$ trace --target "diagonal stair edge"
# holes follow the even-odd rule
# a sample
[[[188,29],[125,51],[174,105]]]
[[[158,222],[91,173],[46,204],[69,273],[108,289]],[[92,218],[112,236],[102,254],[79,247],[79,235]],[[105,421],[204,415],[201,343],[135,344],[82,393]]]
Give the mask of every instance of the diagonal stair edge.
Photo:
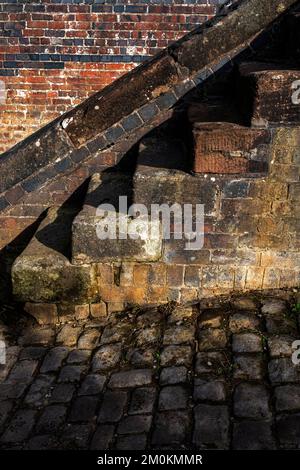
[[[241,0],[211,21],[193,31],[153,58],[122,77],[106,88],[93,96],[14,147],[0,157],[0,211],[4,210],[11,204],[4,194],[20,182],[23,194],[34,191],[58,174],[75,169],[78,164],[88,159],[97,152],[109,147],[147,126],[147,130],[158,126],[158,116],[162,122],[170,116],[168,112],[183,95],[207,78],[242,51],[275,20],[289,9],[299,2],[294,0]],[[141,137],[139,133],[135,141]]]

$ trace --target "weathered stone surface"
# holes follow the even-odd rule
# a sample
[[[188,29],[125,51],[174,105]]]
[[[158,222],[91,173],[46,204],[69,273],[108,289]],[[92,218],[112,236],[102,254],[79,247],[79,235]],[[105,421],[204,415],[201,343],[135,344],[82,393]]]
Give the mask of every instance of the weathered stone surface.
[[[96,415],[96,409],[98,404],[99,398],[95,396],[91,397],[80,397],[76,399],[72,406],[69,418],[70,422],[91,422]]]
[[[157,414],[156,419],[154,425],[154,429],[152,439],[152,445],[157,446],[169,445],[176,444],[182,444],[186,439],[189,431],[190,419],[188,413],[184,411],[173,411],[171,412],[165,412]]]
[[[10,401],[4,401],[0,403],[0,431],[1,433],[4,424],[9,415],[13,407],[13,403]]]
[[[96,345],[99,339],[100,335],[100,334],[99,330],[95,328],[93,328],[85,330],[79,338],[78,343],[78,348],[80,349],[84,349],[84,350],[88,349],[92,350]]]
[[[46,405],[51,395],[51,387],[54,381],[54,377],[43,375],[39,375],[31,386],[25,397],[25,403],[30,406],[34,407],[41,407]]]
[[[145,349],[137,348],[128,351],[126,357],[134,367],[152,367],[156,359],[156,352],[155,348],[152,348],[147,345],[146,344]]]
[[[279,66],[272,67],[272,64],[267,64],[264,70],[259,63],[257,67],[255,63],[250,66],[242,66],[240,70],[243,81],[241,87],[247,87],[250,91],[249,104],[252,108],[251,119],[252,125],[257,126],[279,125],[285,123],[295,123],[299,122],[298,105],[292,102],[292,98],[293,90],[292,86],[300,77],[299,72],[291,70],[285,70]],[[245,108],[245,113],[249,110]]]
[[[4,383],[0,383],[0,400],[3,401],[13,399],[17,399],[21,397],[27,387],[27,383],[6,382],[2,382]]]
[[[61,370],[58,381],[61,382],[79,382],[79,381],[84,370],[84,366],[80,366],[66,365]]]
[[[171,345],[173,346],[168,346],[163,349],[160,359],[161,366],[183,365],[190,366],[192,359],[192,348],[189,346],[175,346]]]
[[[106,326],[101,337],[100,344],[103,345],[111,343],[122,342],[126,339],[131,329],[130,325],[129,324],[124,322],[122,322],[112,325],[110,324]]]
[[[37,304],[29,303],[27,302],[24,308],[25,312],[26,311],[35,318],[40,325],[55,324],[58,322],[58,318],[57,309],[56,305],[52,304]]]
[[[297,329],[296,318],[288,317],[281,315],[271,315],[266,317],[266,328],[268,332],[268,333],[272,334],[291,335],[297,335]]]
[[[287,382],[291,382],[300,383],[300,369],[299,365],[294,365],[291,358],[280,358],[271,360],[268,366],[269,373],[269,377],[272,384],[281,384]]]
[[[259,147],[268,144],[270,140],[270,136],[269,131],[263,130],[257,130],[230,123],[223,123],[219,124],[213,123],[196,123],[193,129],[195,155],[193,169],[195,173],[232,174],[261,173],[267,170],[266,152],[265,155],[265,162],[260,159],[255,159],[254,155],[260,154]]]
[[[168,91],[172,85],[178,82],[180,78],[175,62],[171,57],[165,53],[146,63],[143,67],[128,74],[104,91],[97,94],[92,97],[81,106],[69,113],[66,117],[68,123],[65,128],[68,135],[77,148],[101,132],[107,129],[138,108],[159,95],[161,90]]]
[[[134,451],[138,450],[142,450],[146,449],[147,443],[147,438],[145,434],[137,434],[139,435],[134,435],[122,436],[118,437],[118,438],[116,442],[116,449],[120,451],[123,450],[130,450]]]
[[[92,432],[93,428],[90,424],[67,424],[64,429],[61,439],[63,442],[61,447],[66,450],[81,449],[86,449],[88,446],[89,439]]]
[[[276,447],[276,443],[274,438],[272,434],[272,422],[268,421],[242,421],[242,422],[234,424],[233,435],[233,450],[274,450]]]
[[[219,380],[207,379],[209,380],[201,379],[195,379],[194,390],[193,398],[195,402],[204,401],[221,402],[226,400],[226,392],[225,385],[224,381]]]
[[[87,375],[82,383],[78,393],[80,395],[96,395],[100,394],[103,390],[106,380],[106,376],[97,374],[89,374],[91,375]]]
[[[151,424],[152,420],[152,416],[142,415],[137,415],[135,416],[131,416],[123,418],[123,419],[120,423],[117,429],[118,434],[133,434],[146,433],[149,431]]]
[[[287,306],[285,301],[276,299],[278,300],[272,299],[274,300],[270,300],[263,302],[262,308],[261,310],[263,314],[270,315],[282,314],[286,312],[287,310]]]
[[[243,297],[238,297],[232,300],[231,303],[234,308],[238,310],[247,310],[245,311],[257,310],[258,306],[258,302],[254,299],[247,296]]]
[[[36,430],[39,433],[52,434],[59,430],[63,426],[67,410],[65,406],[61,405],[52,405],[45,408],[37,423]]]
[[[12,443],[22,442],[24,440],[28,437],[34,425],[35,421],[36,412],[32,410],[19,410],[13,418],[4,434],[3,435],[0,440],[1,442]]]
[[[52,125],[44,127],[30,138],[23,141],[21,145],[13,148],[4,154],[1,163],[0,191],[1,193],[34,174],[38,170],[57,159],[58,155],[61,156],[68,154],[72,148],[58,124],[52,123]]]
[[[138,330],[136,333],[136,344],[138,347],[146,345],[150,343],[153,343],[158,341],[160,337],[160,328],[156,326],[154,326],[150,328],[145,328],[142,330]]]
[[[244,333],[240,334],[234,334],[232,338],[232,346],[233,352],[238,353],[257,353],[262,352],[263,348],[262,339],[259,335],[251,333]]]
[[[225,353],[219,352],[202,352],[197,354],[196,361],[196,365],[195,367],[196,373],[200,375],[205,374],[222,375],[226,373],[229,369],[230,365],[228,358]]]
[[[71,401],[75,391],[75,387],[73,384],[63,383],[55,386],[51,394],[50,400],[49,400],[51,404],[58,403],[56,404],[63,403],[67,403]]]
[[[218,309],[211,309],[201,312],[199,319],[199,324],[200,328],[220,328],[222,325],[223,315],[223,311]]]
[[[268,346],[271,358],[278,357],[292,357],[293,350],[292,347],[293,343],[296,339],[290,336],[273,336],[268,339]]]
[[[243,356],[236,356],[234,359],[234,366],[233,373],[235,379],[252,380],[262,380],[264,374],[262,357],[258,356],[249,357]]]
[[[269,405],[269,400],[270,398],[267,390],[265,386],[261,385],[252,384],[248,384],[242,383],[236,387],[234,394],[234,412],[235,416],[239,418],[262,419],[266,419],[271,417],[271,413]]]
[[[115,261],[119,260],[140,261],[156,261],[161,257],[162,249],[161,221],[150,220],[148,216],[133,219],[127,215],[127,206],[125,215],[119,207],[119,196],[126,196],[129,190],[124,184],[124,174],[112,173],[106,175],[95,174],[91,181],[88,195],[82,210],[72,223],[72,262],[77,265],[88,263]],[[96,209],[102,204],[104,199],[106,204],[110,204],[110,210],[100,212]],[[110,226],[110,231],[105,230],[105,226]],[[92,205],[88,202],[93,198]],[[118,237],[120,232],[123,237]],[[126,228],[124,233],[124,223]],[[130,189],[130,180],[128,183]],[[147,236],[151,233],[151,237]]]
[[[189,394],[186,388],[182,386],[167,386],[162,388],[161,393],[160,391],[158,406],[159,410],[164,411],[181,409],[185,409],[187,406]]]
[[[195,327],[192,325],[186,325],[184,326],[176,326],[168,327],[165,332],[163,340],[163,345],[177,344],[192,343],[194,339]]]
[[[238,333],[244,330],[255,330],[259,327],[260,323],[260,320],[256,316],[251,313],[243,312],[239,312],[241,313],[235,313],[230,317],[229,326],[230,329],[232,333]]]
[[[179,307],[174,309],[168,318],[168,323],[173,324],[171,323],[183,322],[188,320],[192,320],[194,316],[195,318],[196,312],[196,308],[190,307],[182,308]],[[179,270],[178,266],[176,270]]]
[[[30,345],[31,346],[46,346],[53,343],[54,335],[55,331],[51,328],[45,327],[43,328],[41,327],[37,329],[28,328],[28,329],[24,331],[24,335],[19,339],[19,344],[20,344],[24,346]]]
[[[226,406],[197,405],[195,409],[195,428],[193,437],[193,441],[196,446],[201,449],[227,449],[229,442],[229,414]]]
[[[149,369],[138,369],[134,370],[115,373],[111,376],[109,383],[109,387],[114,388],[127,388],[140,386],[147,385],[152,383],[152,371]]]
[[[178,366],[180,367],[166,367],[162,369],[160,377],[160,384],[163,385],[172,385],[180,383],[184,383],[187,382],[188,378],[188,370],[187,368],[183,366]]]
[[[152,387],[146,387],[144,388],[139,388],[135,389],[132,395],[130,403],[129,412],[130,415],[141,414],[152,413],[154,407],[156,396],[156,389]]]
[[[78,337],[81,331],[81,327],[75,327],[71,325],[65,324],[59,332],[57,336],[57,342],[58,344],[62,344],[66,346],[70,346],[71,347],[76,345]]]
[[[18,300],[23,301],[39,303],[45,303],[60,301],[80,302],[83,297],[85,300],[93,298],[93,274],[90,267],[84,266],[78,267],[71,265],[66,255],[69,249],[71,224],[74,217],[74,210],[60,210],[51,208],[34,236],[27,247],[22,254],[15,262],[12,269],[12,274],[14,295]]]
[[[91,355],[91,351],[89,350],[83,350],[73,349],[75,350],[71,351],[67,359],[67,363],[70,364],[84,364],[88,362]]]
[[[279,417],[276,424],[277,432],[279,438],[280,444],[286,448],[296,449],[300,448],[299,441],[300,443],[300,414],[295,414],[293,415],[284,415]]]
[[[103,371],[111,369],[117,365],[120,360],[121,354],[121,343],[112,344],[103,346],[97,351],[93,359],[93,371]]]
[[[112,425],[108,425],[102,424],[98,426],[93,438],[91,445],[91,450],[107,450],[114,437],[114,426]]]
[[[300,410],[300,385],[283,385],[275,388],[275,402],[276,410],[280,412],[288,411],[287,412]]]
[[[214,61],[216,56],[225,54],[234,49],[240,44],[245,42],[250,39],[262,30],[276,18],[281,13],[295,2],[291,0],[283,1],[277,0],[271,3],[267,0],[260,1],[256,0],[243,3],[229,15],[220,21],[217,27],[207,28],[193,34],[191,38],[176,46],[175,51],[178,57],[179,63],[194,72],[203,68],[210,62]]]
[[[50,350],[46,356],[42,364],[40,371],[43,373],[55,372],[59,370],[61,367],[64,360],[65,360],[69,353],[69,349],[65,347],[55,347]]]
[[[30,347],[30,346],[22,349],[19,359],[22,360],[38,360],[43,358],[47,351],[47,349],[43,347],[34,347],[36,346]]]
[[[14,382],[12,381],[27,383],[31,381],[34,373],[37,368],[39,362],[35,361],[29,361],[26,360],[16,364],[15,365],[12,369],[9,375],[9,381]]]
[[[199,351],[209,351],[213,350],[224,349],[225,348],[227,343],[227,339],[225,331],[221,329],[213,329],[209,330],[204,330],[199,332],[198,340],[199,342],[199,346],[198,347]]]
[[[104,395],[103,401],[100,410],[98,418],[99,422],[116,422],[120,420],[123,414],[124,409],[127,402],[128,397],[126,392],[118,391],[107,391]]]

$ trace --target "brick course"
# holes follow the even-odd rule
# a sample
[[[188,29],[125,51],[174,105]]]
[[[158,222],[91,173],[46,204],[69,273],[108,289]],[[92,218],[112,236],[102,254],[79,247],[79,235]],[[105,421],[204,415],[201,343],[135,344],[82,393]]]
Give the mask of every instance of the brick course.
[[[76,105],[159,51],[214,15],[218,5],[223,3],[222,0],[163,1],[119,0],[105,0],[101,3],[96,0],[75,0],[32,2],[21,0],[0,1],[0,80],[5,83],[7,99],[5,104],[0,104],[0,118],[2,125],[0,144],[0,152],[6,150],[47,123]]]

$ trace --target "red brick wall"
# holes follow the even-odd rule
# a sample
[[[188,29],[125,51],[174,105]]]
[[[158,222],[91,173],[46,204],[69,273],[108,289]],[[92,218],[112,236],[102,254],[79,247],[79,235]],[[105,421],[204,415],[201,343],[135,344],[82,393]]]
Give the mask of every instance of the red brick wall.
[[[6,102],[0,105],[0,120],[2,124],[0,140],[0,152],[5,151],[43,125],[80,102],[144,60],[177,39],[215,13],[216,7],[223,0],[157,0],[148,2],[140,0],[104,0],[100,3],[96,0],[42,0],[36,1],[14,0],[0,1],[0,80],[5,83],[6,93]]]

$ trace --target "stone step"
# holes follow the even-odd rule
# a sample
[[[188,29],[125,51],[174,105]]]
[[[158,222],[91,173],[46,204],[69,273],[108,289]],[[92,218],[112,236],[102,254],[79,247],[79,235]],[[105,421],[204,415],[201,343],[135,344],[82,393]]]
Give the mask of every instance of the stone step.
[[[298,125],[300,122],[300,71],[291,66],[290,69],[286,69],[287,65],[283,65],[253,62],[241,64],[239,69],[238,92],[238,102],[241,110],[249,120],[249,124],[254,127],[264,128],[272,126],[281,126]]]
[[[130,174],[111,170],[101,174],[95,174],[92,178],[83,209],[73,221],[72,254],[72,263],[76,264],[97,262],[126,261],[148,262],[163,259],[163,242],[161,222],[153,221],[150,216],[154,205],[160,205],[165,204],[171,206],[176,203],[181,207],[185,204],[204,204],[206,213],[209,214],[213,212],[218,190],[222,186],[222,182],[218,185],[207,180],[203,177],[197,177],[179,170],[157,168],[141,166],[134,174]],[[143,205],[147,212],[140,227],[142,235],[152,229],[159,237],[146,243],[142,236],[134,240],[129,238],[123,239],[102,239],[97,232],[97,226],[103,234],[103,219],[97,208],[103,203],[111,205],[110,215],[114,207],[117,216],[123,216],[123,220],[134,228],[135,220],[127,216],[127,209],[133,204]],[[125,196],[124,209],[119,207],[119,196]],[[116,227],[118,231],[120,225],[117,221]],[[112,219],[111,227],[114,227],[114,220]],[[172,231],[172,217],[171,219],[171,233]]]
[[[191,105],[188,114],[189,121],[192,127],[194,151],[194,159],[192,168],[195,173],[236,174],[241,174],[263,173],[267,171],[268,165],[268,147],[271,138],[269,130],[263,129],[252,129],[241,124],[242,119],[232,102],[221,97],[221,98]]]
[[[34,236],[22,254],[17,258],[12,267],[12,275],[13,291],[15,299],[22,302],[35,302],[39,303],[60,301],[79,302],[82,298],[87,299],[92,298],[92,272],[89,266],[72,266],[69,259],[71,244],[71,226],[78,209],[72,208],[59,208],[53,207],[48,210],[47,215],[40,225]]]

